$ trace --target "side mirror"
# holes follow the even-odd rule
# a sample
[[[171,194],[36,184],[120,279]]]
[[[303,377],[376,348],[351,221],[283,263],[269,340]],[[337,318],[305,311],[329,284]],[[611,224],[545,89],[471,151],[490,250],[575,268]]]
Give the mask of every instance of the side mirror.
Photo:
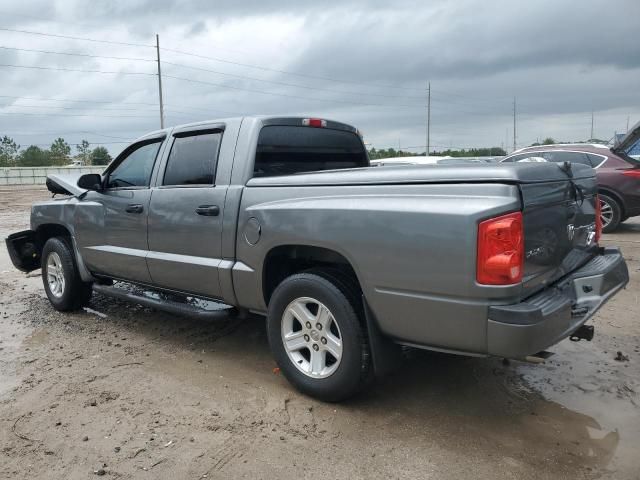
[[[92,173],[88,173],[90,174],[85,174],[80,177],[79,178],[77,183],[78,187],[88,190],[97,191],[102,191],[102,177],[98,174]]]

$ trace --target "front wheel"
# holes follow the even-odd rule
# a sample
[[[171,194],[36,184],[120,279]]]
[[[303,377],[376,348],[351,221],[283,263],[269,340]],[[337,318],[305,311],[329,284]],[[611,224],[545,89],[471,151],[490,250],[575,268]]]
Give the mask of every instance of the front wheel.
[[[60,237],[54,237],[46,241],[42,253],[42,278],[46,294],[55,309],[61,311],[70,311],[85,305],[90,299],[92,292],[92,285],[81,280],[69,241]]]
[[[605,233],[611,233],[618,227],[622,220],[622,209],[619,203],[613,198],[605,194],[600,193],[598,196],[600,203],[600,213],[602,225],[602,231]]]
[[[268,338],[272,352],[285,377],[301,392],[326,401],[339,401],[354,395],[365,385],[370,377],[370,358],[366,334],[361,320],[356,312],[360,310],[356,304],[358,300],[342,282],[329,276],[322,276],[311,273],[302,273],[286,278],[275,290],[270,301],[267,319]]]

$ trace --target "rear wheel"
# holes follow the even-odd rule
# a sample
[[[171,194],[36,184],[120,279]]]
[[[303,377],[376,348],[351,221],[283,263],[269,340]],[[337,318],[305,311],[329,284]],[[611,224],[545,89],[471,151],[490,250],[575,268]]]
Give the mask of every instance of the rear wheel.
[[[344,283],[327,275],[320,276],[314,273],[303,273],[288,277],[276,288],[270,301],[267,322],[268,337],[272,352],[285,377],[301,392],[326,401],[338,401],[352,396],[365,386],[370,378],[371,368],[367,337],[352,294],[345,287]]]
[[[598,196],[600,201],[600,212],[603,232],[608,233],[613,232],[618,227],[622,220],[622,209],[619,203],[613,198],[605,194],[600,193]]]
[[[92,294],[92,285],[81,280],[69,240],[61,237],[54,237],[46,241],[42,253],[42,278],[46,294],[55,309],[61,311],[73,310],[85,305],[89,300]]]

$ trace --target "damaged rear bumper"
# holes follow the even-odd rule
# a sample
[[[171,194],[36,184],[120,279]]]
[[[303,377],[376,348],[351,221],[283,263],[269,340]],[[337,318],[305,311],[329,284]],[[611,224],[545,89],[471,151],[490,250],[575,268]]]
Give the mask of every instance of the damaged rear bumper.
[[[495,306],[489,307],[488,336],[488,354],[510,358],[522,358],[541,351],[569,336],[594,315],[601,306],[628,283],[629,278],[626,263],[618,247],[601,249],[601,254],[595,257],[585,265],[563,278],[555,284],[520,303],[512,305]]]

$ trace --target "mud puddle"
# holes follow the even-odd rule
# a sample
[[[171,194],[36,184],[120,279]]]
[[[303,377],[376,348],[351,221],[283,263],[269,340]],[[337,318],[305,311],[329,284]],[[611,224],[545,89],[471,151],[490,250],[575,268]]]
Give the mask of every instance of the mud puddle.
[[[618,354],[616,340],[601,334],[593,343],[564,341],[552,349],[556,354],[541,365],[518,365],[516,369],[528,386],[541,394],[543,398],[573,412],[578,412],[591,419],[581,425],[564,424],[564,429],[579,428],[588,436],[590,447],[584,453],[587,460],[599,456],[604,461],[605,471],[614,478],[626,478],[635,471],[640,477],[640,462],[638,458],[638,446],[640,442],[640,419],[637,393],[640,389],[640,371],[633,359],[637,358],[637,348],[630,352]]]

